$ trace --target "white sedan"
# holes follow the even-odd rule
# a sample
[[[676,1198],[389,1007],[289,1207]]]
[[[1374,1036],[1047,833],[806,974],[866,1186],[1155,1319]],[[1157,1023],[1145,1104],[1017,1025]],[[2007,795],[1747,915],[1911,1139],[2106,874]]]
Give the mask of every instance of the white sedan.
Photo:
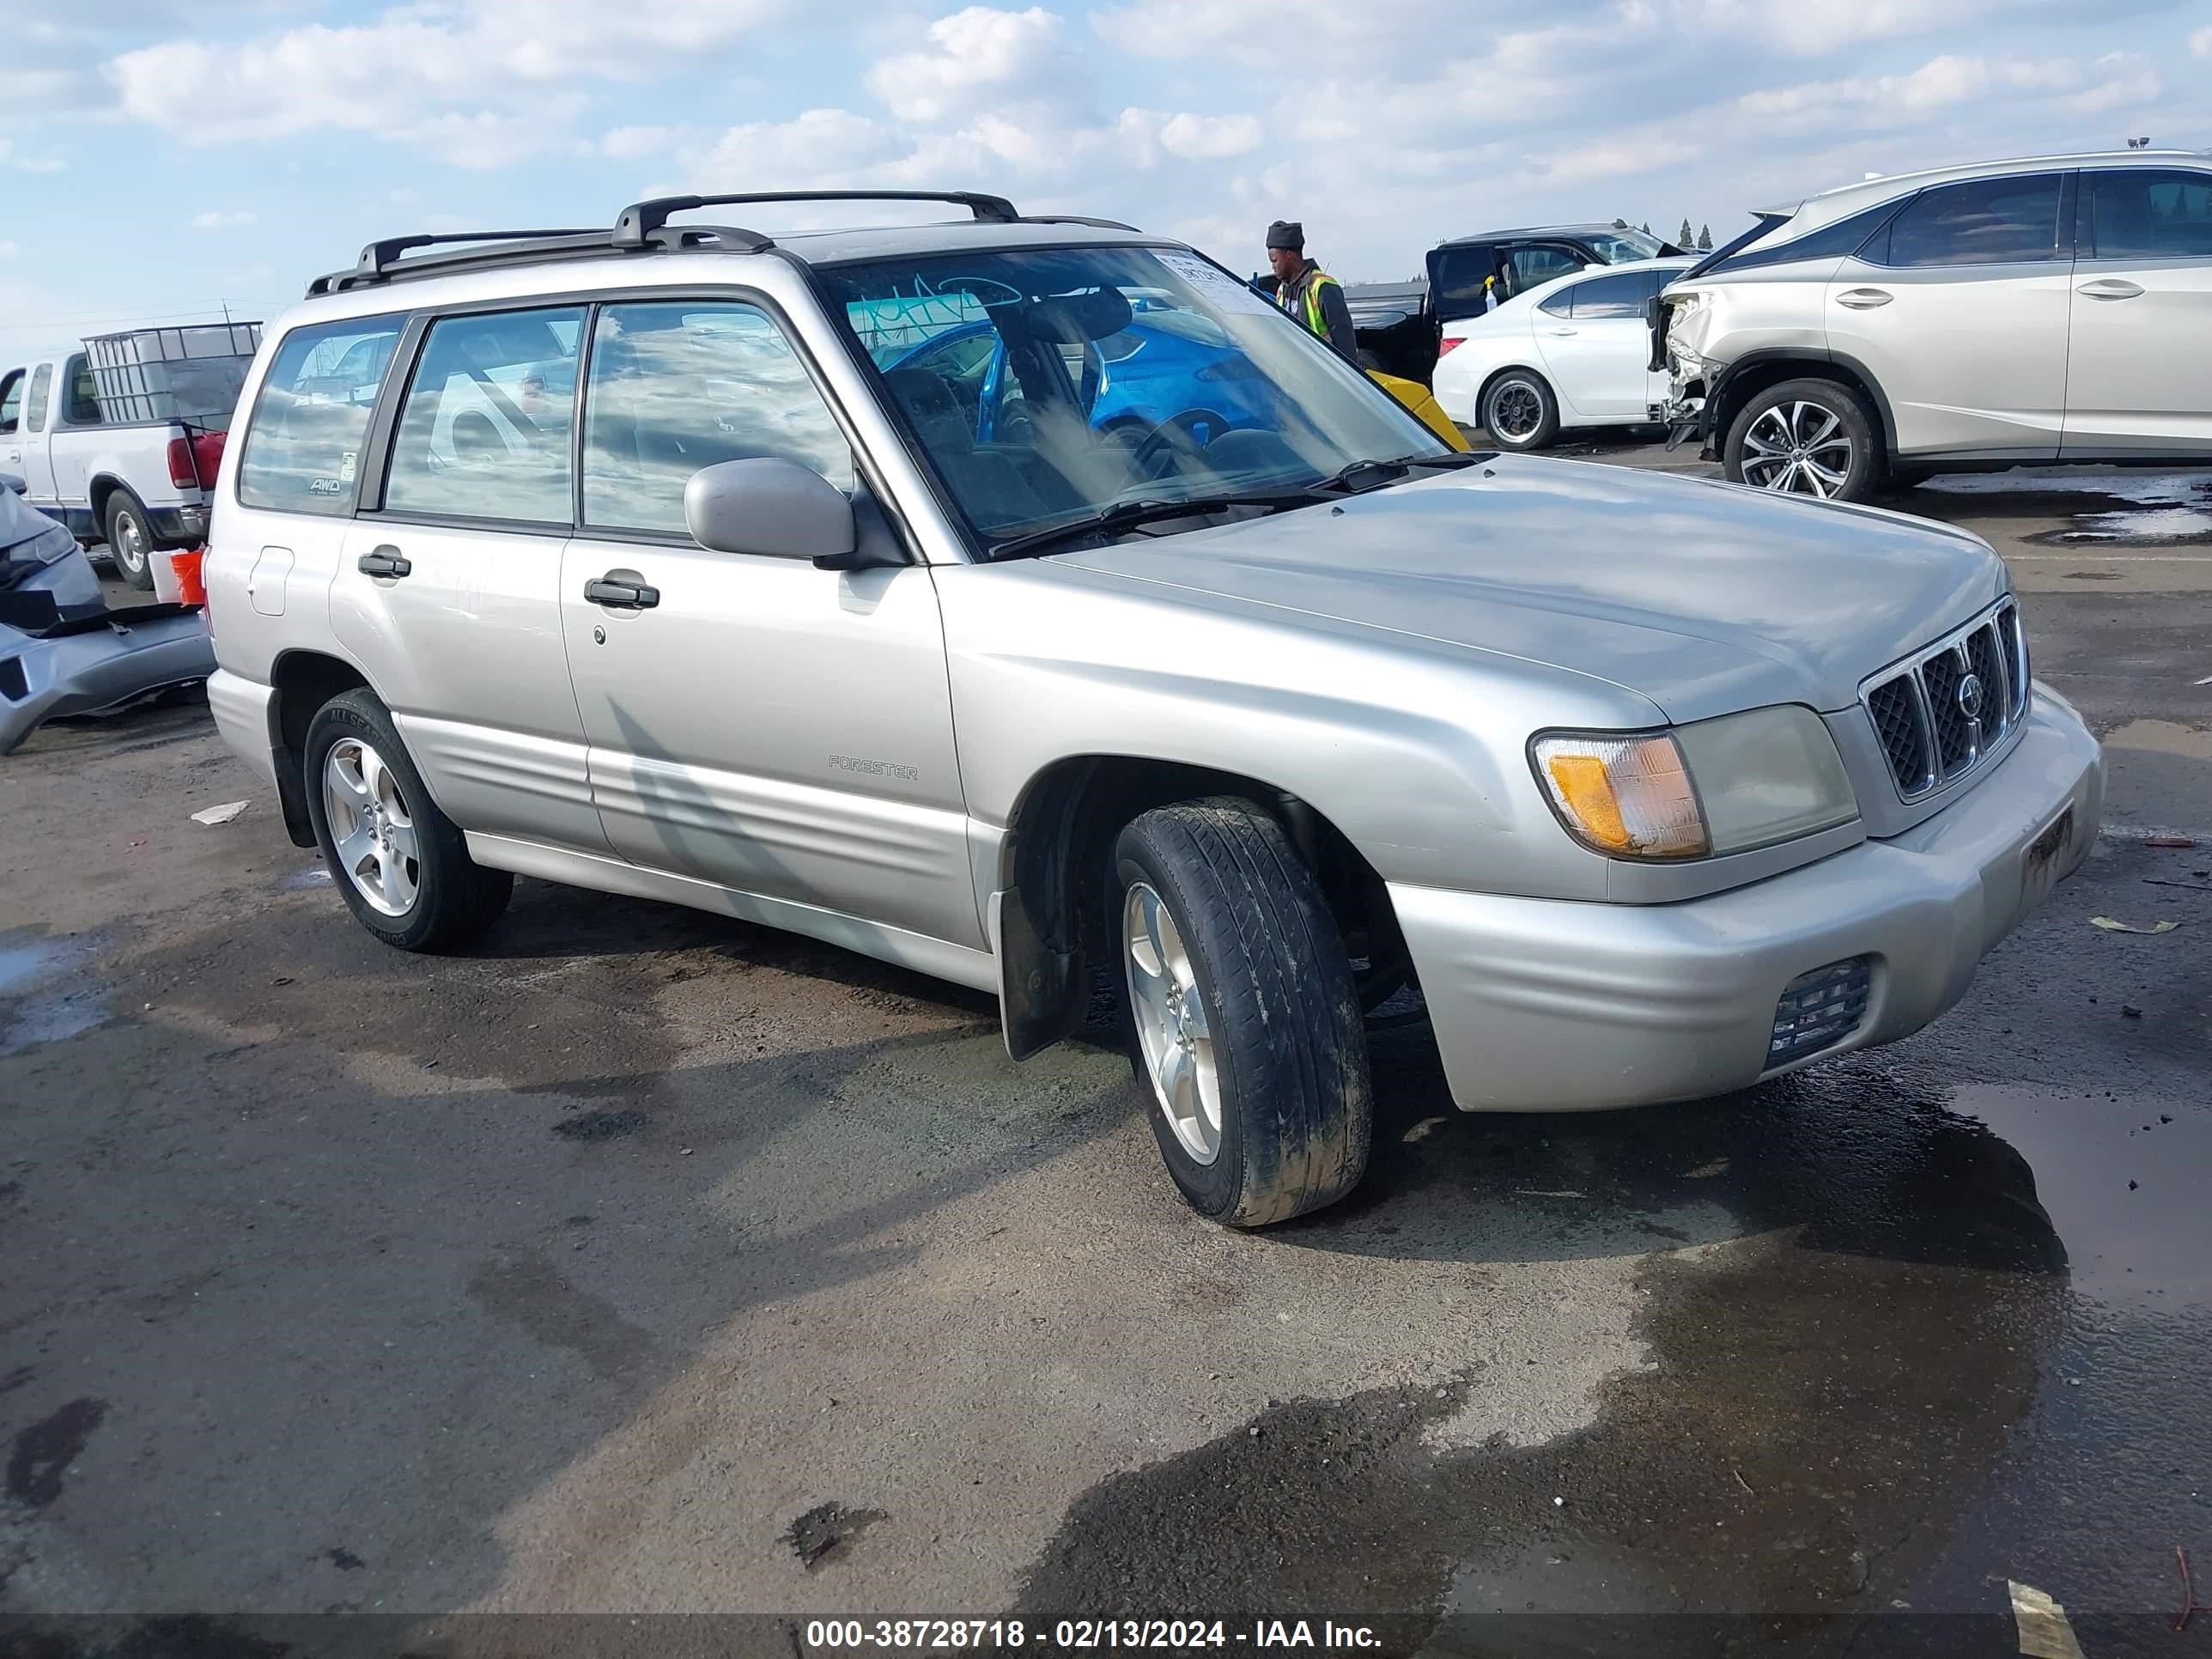
[[[1498,447],[1516,452],[1539,449],[1553,442],[1562,427],[1647,424],[1668,396],[1667,373],[1650,371],[1647,302],[1696,260],[1689,258],[1664,258],[1626,265],[1592,266],[1534,288],[1480,315],[1444,324],[1432,390],[1445,412],[1457,422],[1485,428]]]

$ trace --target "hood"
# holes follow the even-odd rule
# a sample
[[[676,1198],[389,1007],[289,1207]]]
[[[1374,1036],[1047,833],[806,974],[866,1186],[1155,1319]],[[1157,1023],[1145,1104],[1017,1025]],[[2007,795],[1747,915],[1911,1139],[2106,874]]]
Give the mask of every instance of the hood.
[[[1779,497],[1734,486],[1593,464],[1503,457],[1480,465],[1292,513],[1059,556],[1084,568],[1553,665],[1613,683],[1650,699],[1677,724],[1773,702],[1803,702],[1826,712],[1853,704],[1862,679],[1997,599],[2008,586],[2002,561],[1973,535],[1897,514]]]

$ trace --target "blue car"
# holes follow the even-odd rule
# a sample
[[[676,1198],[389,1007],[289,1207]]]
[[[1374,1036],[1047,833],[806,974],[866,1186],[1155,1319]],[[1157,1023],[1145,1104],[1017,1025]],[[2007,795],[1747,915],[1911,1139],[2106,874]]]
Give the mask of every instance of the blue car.
[[[1202,446],[1230,430],[1273,429],[1276,419],[1265,382],[1245,383],[1251,373],[1247,357],[1213,319],[1160,297],[1133,294],[1129,326],[1095,343],[1095,352],[1066,347],[1069,370],[1086,394],[1092,428],[1139,439],[1176,416]],[[941,380],[969,415],[978,443],[1009,437],[1024,421],[1022,390],[1008,368],[1005,343],[988,319],[957,323],[918,344],[878,352],[878,363],[887,375],[921,369]],[[1193,386],[1205,386],[1205,404],[1193,410]]]

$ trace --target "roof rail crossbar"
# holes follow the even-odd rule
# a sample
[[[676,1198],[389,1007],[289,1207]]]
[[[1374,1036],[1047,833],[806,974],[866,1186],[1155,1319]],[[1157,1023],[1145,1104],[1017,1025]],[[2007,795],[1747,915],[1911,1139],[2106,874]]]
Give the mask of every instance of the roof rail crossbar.
[[[1022,222],[1029,223],[1082,226],[1094,228],[1120,230],[1142,234],[1138,227],[1107,218],[1071,215],[1026,216]]]
[[[832,191],[769,192],[659,198],[635,203],[623,209],[615,225],[611,244],[617,248],[639,249],[647,246],[653,234],[665,226],[671,215],[708,206],[845,201],[906,201],[948,203],[969,208],[975,220],[1005,223],[1019,222],[1020,216],[1006,198],[971,192],[938,192],[887,191]],[[763,248],[773,245],[765,238],[759,238]]]
[[[604,230],[562,229],[428,234],[381,240],[364,246],[356,266],[314,278],[307,289],[309,298],[358,287],[369,286],[431,269],[449,269],[471,263],[503,260],[553,251],[574,251],[589,245],[607,246]],[[399,257],[407,251],[453,244],[468,245],[411,260]]]

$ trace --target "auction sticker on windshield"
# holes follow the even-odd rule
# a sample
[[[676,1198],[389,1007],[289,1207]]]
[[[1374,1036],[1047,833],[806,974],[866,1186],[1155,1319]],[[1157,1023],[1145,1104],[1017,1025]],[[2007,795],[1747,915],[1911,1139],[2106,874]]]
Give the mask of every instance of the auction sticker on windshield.
[[[1155,253],[1160,264],[1187,282],[1223,309],[1264,314],[1277,308],[1239,280],[1195,255],[1161,249]]]

